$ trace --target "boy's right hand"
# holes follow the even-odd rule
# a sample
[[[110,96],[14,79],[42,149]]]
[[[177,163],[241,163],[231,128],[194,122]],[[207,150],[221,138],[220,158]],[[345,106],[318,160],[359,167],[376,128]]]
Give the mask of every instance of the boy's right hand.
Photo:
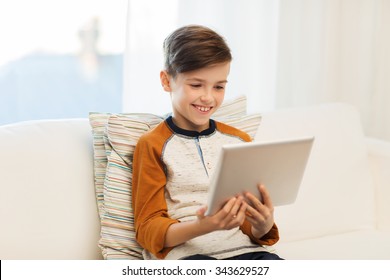
[[[208,207],[203,207],[197,210],[196,214],[198,219],[179,223],[175,223],[169,226],[165,237],[164,248],[176,246],[196,237],[218,230],[228,230],[242,225],[246,217],[245,213],[248,205],[241,196],[230,199],[216,214],[209,216],[205,216],[205,213]]]
[[[210,232],[218,230],[228,230],[242,225],[246,217],[245,213],[247,208],[247,205],[242,196],[238,196],[230,199],[217,213],[211,216],[204,216],[207,209],[207,206],[201,208],[196,212],[199,222],[199,226],[203,227],[206,231]]]

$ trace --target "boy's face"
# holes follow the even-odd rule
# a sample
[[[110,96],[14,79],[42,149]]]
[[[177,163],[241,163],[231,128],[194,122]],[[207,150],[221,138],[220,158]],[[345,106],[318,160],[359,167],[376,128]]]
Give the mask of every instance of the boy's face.
[[[182,129],[198,131],[199,132],[209,128],[209,120],[212,114],[219,108],[223,101],[230,67],[230,62],[219,64],[197,70],[178,74],[175,79],[168,75],[164,70],[160,76],[165,91],[170,92],[173,111],[173,120],[176,125]]]

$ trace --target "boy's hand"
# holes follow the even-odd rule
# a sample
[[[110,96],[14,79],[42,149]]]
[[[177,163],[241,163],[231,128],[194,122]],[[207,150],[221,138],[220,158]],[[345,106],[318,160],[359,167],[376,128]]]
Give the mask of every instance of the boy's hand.
[[[228,230],[242,225],[246,217],[245,213],[247,209],[247,203],[245,203],[242,196],[238,196],[230,199],[217,213],[211,216],[205,216],[205,214],[207,207],[202,207],[197,211],[197,215],[200,226],[205,228],[209,232],[217,230]]]
[[[205,214],[207,207],[203,207],[197,210],[196,214],[199,219],[184,222],[174,223],[169,226],[165,237],[164,248],[169,247],[173,247],[181,244],[199,236],[218,230],[228,230],[242,225],[245,220],[245,213],[247,204],[244,201],[244,197],[240,196],[231,199],[226,203],[222,209],[212,216],[205,216]]]
[[[269,194],[267,190],[264,185],[259,185],[258,188],[262,198],[261,202],[256,196],[249,192],[245,193],[245,197],[249,205],[247,206],[246,213],[246,219],[251,223],[252,227],[252,233],[256,238],[260,238],[266,234],[272,227],[274,223],[274,208]]]

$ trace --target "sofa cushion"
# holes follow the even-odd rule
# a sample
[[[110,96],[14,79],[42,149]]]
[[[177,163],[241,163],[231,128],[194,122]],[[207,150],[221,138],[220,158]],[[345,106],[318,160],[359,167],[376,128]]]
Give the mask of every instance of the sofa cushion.
[[[352,106],[344,104],[327,104],[313,107],[285,109],[262,114],[262,123],[256,136],[257,141],[306,136],[315,136],[315,140],[296,202],[292,205],[277,207],[275,211],[275,218],[280,230],[281,242],[314,238],[330,234],[337,234],[375,227],[374,186],[367,158],[367,149],[357,110]]]
[[[105,259],[140,259],[142,250],[135,240],[133,220],[133,212],[131,206],[131,197],[132,157],[135,146],[140,136],[164,119],[161,117],[149,114],[111,114],[91,113],[90,118],[94,133],[94,148],[96,152],[95,163],[95,184],[101,222],[101,238],[99,243]],[[259,114],[246,115],[246,97],[241,97],[234,100],[225,102],[215,114],[215,118],[245,131],[253,138],[258,128],[261,118]]]
[[[318,237],[291,242],[279,242],[274,246],[278,254],[289,260],[388,260],[390,255],[390,246],[389,231],[380,231],[373,229],[364,229],[355,231]]]

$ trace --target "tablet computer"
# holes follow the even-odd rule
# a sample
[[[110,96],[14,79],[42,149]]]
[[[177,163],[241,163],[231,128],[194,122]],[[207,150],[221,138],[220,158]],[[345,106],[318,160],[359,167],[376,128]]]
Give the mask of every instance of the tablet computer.
[[[231,198],[247,190],[260,198],[260,194],[257,188],[257,184],[264,184],[269,192],[274,206],[291,204],[295,202],[315,137],[305,137],[297,139],[282,140],[273,142],[248,142],[236,144],[231,144],[223,146],[219,155],[216,168],[210,180],[207,215],[211,215],[215,213]]]

